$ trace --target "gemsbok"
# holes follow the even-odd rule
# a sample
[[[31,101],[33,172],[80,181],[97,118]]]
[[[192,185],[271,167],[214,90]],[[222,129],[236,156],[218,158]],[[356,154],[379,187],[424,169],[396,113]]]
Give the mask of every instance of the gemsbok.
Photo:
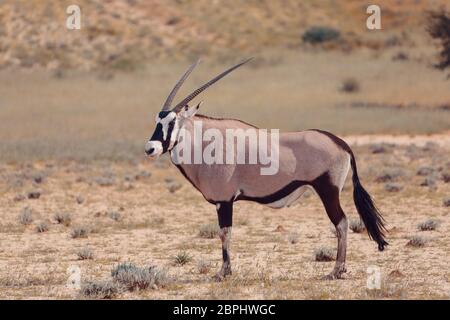
[[[384,220],[367,191],[362,186],[359,179],[354,155],[350,147],[341,139],[329,132],[313,129],[297,132],[279,133],[275,139],[270,139],[272,134],[268,134],[266,145],[271,147],[272,154],[276,152],[277,170],[275,174],[261,174],[261,169],[266,167],[267,163],[249,163],[222,161],[223,154],[222,147],[227,147],[227,156],[239,157],[239,152],[243,152],[246,159],[250,157],[255,147],[246,139],[253,136],[247,132],[260,129],[240,120],[208,117],[196,114],[201,103],[192,108],[187,104],[203,91],[226,75],[249,61],[248,59],[226,70],[194,91],[172,108],[172,102],[178,90],[198,63],[191,65],[175,85],[157,116],[155,131],[144,147],[147,156],[154,157],[170,152],[172,161],[184,176],[203,196],[208,202],[216,206],[220,230],[219,234],[222,244],[223,265],[216,276],[219,281],[231,273],[230,248],[233,208],[234,202],[241,200],[253,201],[274,208],[286,207],[297,201],[308,188],[312,188],[319,196],[327,214],[336,229],[337,241],[337,255],[334,269],[325,279],[339,279],[346,270],[345,264],[346,256],[348,222],[340,203],[340,195],[350,168],[352,168],[353,196],[356,209],[368,232],[369,237],[377,243],[381,252],[386,245]],[[192,154],[187,152],[187,148],[211,148],[211,143],[216,143],[216,163],[192,160]],[[186,133],[195,136],[196,123],[201,123],[203,130],[213,130],[215,139],[186,139]],[[237,140],[244,141],[244,151],[238,147],[239,141],[218,139],[219,135],[225,136],[228,129],[238,130]],[[179,162],[176,151],[182,144],[189,161]],[[223,145],[231,142],[231,147]]]

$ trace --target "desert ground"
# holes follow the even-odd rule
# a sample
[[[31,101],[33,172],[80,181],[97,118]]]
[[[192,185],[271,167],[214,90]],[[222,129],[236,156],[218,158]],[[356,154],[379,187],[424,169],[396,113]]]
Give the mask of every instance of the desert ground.
[[[222,283],[215,282],[213,278],[221,263],[221,245],[216,233],[216,212],[165,157],[155,160],[145,159],[143,145],[153,129],[153,118],[178,67],[157,67],[150,73],[120,74],[109,81],[82,74],[60,79],[47,74],[2,73],[0,77],[3,108],[0,112],[5,122],[1,127],[0,236],[0,294],[2,298],[16,299],[29,298],[95,298],[103,295],[83,295],[82,290],[68,286],[70,269],[80,268],[80,284],[111,281],[111,271],[124,262],[141,268],[156,266],[165,272],[166,280],[159,286],[137,290],[119,290],[112,298],[189,299],[219,298],[286,299],[335,299],[348,298],[427,299],[448,298],[450,289],[449,258],[449,204],[450,140],[448,111],[441,107],[449,97],[445,82],[440,86],[441,72],[422,66],[423,77],[417,80],[413,91],[408,81],[414,72],[414,62],[393,62],[388,58],[347,57],[335,54],[334,59],[341,59],[340,70],[333,70],[328,53],[303,57],[296,63],[245,69],[233,76],[245,85],[237,87],[227,80],[204,95],[203,114],[234,116],[263,127],[299,130],[316,127],[339,133],[354,148],[362,181],[375,199],[387,222],[389,247],[380,253],[365,231],[358,233],[349,231],[347,273],[343,280],[325,281],[320,278],[332,269],[334,262],[316,261],[315,254],[318,250],[335,250],[336,240],[332,227],[317,196],[311,192],[291,208],[277,210],[239,201],[235,207],[235,220],[232,237],[232,257],[233,275]],[[342,70],[359,63],[354,69],[362,73],[376,65],[388,65],[371,77],[361,80],[362,92],[346,94],[339,91]],[[353,202],[351,182],[348,178],[342,197],[343,208],[352,222],[358,219]],[[370,291],[366,285],[369,265],[379,267],[382,275],[382,288]],[[330,80],[322,85],[320,76],[312,76],[307,80],[298,74],[312,73],[303,63],[304,59],[317,66],[314,71],[327,74]],[[219,69],[206,65],[192,81],[198,83]],[[274,93],[263,97],[253,94],[257,87]],[[431,230],[420,231],[418,225],[425,222],[432,225]],[[157,87],[155,74],[160,75],[166,85]],[[264,73],[275,80],[268,82],[259,80]],[[369,107],[354,106],[357,101],[368,101]],[[404,72],[390,82],[397,67]],[[424,79],[433,79],[437,85],[429,87]],[[12,78],[18,79],[20,86],[12,86]],[[409,244],[411,238],[416,239],[417,247]],[[393,96],[379,94],[391,90]],[[321,90],[329,92],[327,96],[320,95]],[[293,65],[299,69],[292,75]],[[420,100],[417,106],[408,105]],[[369,106],[376,100],[379,105]],[[403,107],[390,106],[403,103]]]
[[[347,273],[343,279],[333,281],[321,280],[322,276],[331,270],[334,262],[315,262],[315,251],[322,249],[335,249],[336,241],[332,226],[317,196],[311,193],[290,208],[277,210],[239,201],[235,206],[232,251],[233,275],[219,284],[212,277],[221,265],[220,240],[214,234],[216,212],[165,158],[155,161],[118,162],[103,161],[96,163],[46,161],[18,164],[3,164],[0,168],[2,182],[0,238],[1,250],[0,297],[9,299],[84,298],[78,290],[67,286],[69,269],[81,268],[81,282],[109,280],[114,267],[125,262],[144,267],[155,265],[167,272],[168,282],[162,287],[118,293],[116,298],[185,299],[355,299],[448,299],[450,287],[449,259],[450,237],[449,204],[442,203],[450,191],[449,176],[449,139],[443,144],[434,144],[435,136],[429,136],[419,144],[360,144],[355,149],[363,183],[375,198],[387,222],[389,247],[383,252],[378,252],[375,244],[366,234],[349,231]],[[378,291],[366,288],[368,266],[380,267],[383,286]],[[351,221],[358,219],[351,197],[351,182],[347,181],[342,198],[343,207]],[[431,220],[437,222],[437,229],[430,231],[419,231],[418,224]],[[57,213],[71,214],[70,225],[59,224],[54,220]],[[30,208],[32,221],[24,226],[19,220],[26,207]],[[86,229],[86,236],[73,239],[73,231]],[[422,246],[407,245],[412,237],[419,237]],[[80,261],[81,250],[89,251],[93,256]],[[42,233],[36,230],[43,222],[47,228]],[[39,199],[30,199],[35,192],[41,193]]]
[[[450,299],[450,96],[448,72],[433,68],[439,57],[439,45],[426,33],[424,13],[431,6],[427,0],[378,1],[383,9],[383,31],[369,32],[365,27],[366,12],[360,1],[238,1],[160,1],[78,1],[83,10],[83,28],[75,33],[61,27],[66,14],[63,2],[34,0],[30,1],[3,1],[0,6],[0,68],[0,299]],[[212,278],[221,266],[222,255],[215,206],[207,203],[165,156],[152,160],[144,157],[144,145],[154,130],[154,119],[172,86],[189,64],[200,56],[203,60],[179,92],[178,99],[229,66],[252,55],[255,60],[220,81],[194,101],[204,101],[200,113],[211,116],[237,118],[263,128],[297,131],[316,128],[332,132],[345,139],[355,152],[361,182],[375,200],[386,221],[389,246],[381,253],[362,227],[353,203],[350,175],[340,200],[350,222],[346,273],[342,279],[330,281],[321,278],[333,269],[337,238],[317,195],[311,191],[291,207],[277,210],[242,201],[235,204],[231,245],[232,275],[219,283]],[[340,31],[338,39],[316,45],[304,43],[301,35],[312,26],[321,25]],[[380,271],[380,287],[368,287],[373,268]],[[448,0],[432,2],[448,6]]]

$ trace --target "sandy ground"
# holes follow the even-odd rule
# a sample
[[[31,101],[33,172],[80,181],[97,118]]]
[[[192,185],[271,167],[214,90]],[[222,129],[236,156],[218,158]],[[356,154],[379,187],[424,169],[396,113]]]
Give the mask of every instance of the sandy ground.
[[[384,252],[379,252],[365,232],[360,234],[349,231],[347,271],[344,280],[328,281],[320,279],[333,268],[334,262],[316,262],[313,251],[322,247],[336,248],[336,240],[332,227],[316,195],[311,193],[293,207],[276,210],[241,201],[235,205],[235,220],[232,237],[232,257],[233,275],[219,284],[211,278],[220,266],[221,258],[220,240],[200,238],[199,231],[203,225],[216,222],[215,208],[203,200],[200,195],[167,160],[126,162],[35,162],[27,164],[1,164],[0,172],[0,299],[83,298],[78,290],[66,287],[70,268],[81,268],[81,281],[111,279],[111,268],[122,262],[130,262],[140,266],[154,264],[166,268],[173,281],[166,287],[121,293],[117,298],[183,299],[230,298],[275,299],[353,299],[370,298],[393,299],[448,299],[450,294],[450,232],[449,207],[443,206],[443,199],[449,195],[450,184],[445,182],[443,176],[450,171],[450,144],[441,145],[431,142],[418,146],[411,142],[407,144],[389,145],[359,144],[355,151],[362,181],[376,200],[388,223],[390,247]],[[380,267],[382,285],[380,290],[370,290],[366,287],[369,266]],[[343,207],[350,219],[358,218],[351,197],[351,184],[348,180],[342,196]],[[56,224],[54,213],[69,212],[72,218],[71,226]],[[419,231],[417,225],[428,219],[435,219],[439,224],[435,231]],[[18,217],[25,207],[31,208],[33,220],[29,226],[21,224]],[[180,267],[174,263],[174,256],[185,251],[193,260]],[[71,230],[81,226],[90,230],[87,238],[72,239]],[[93,259],[80,261],[75,253],[86,246],[93,252]],[[410,236],[418,235],[427,241],[424,247],[407,246]],[[211,268],[203,275],[198,270],[199,261],[209,264]],[[41,191],[40,199],[27,199],[29,191]],[[35,228],[42,222],[48,223],[48,231],[40,233]],[[395,184],[402,189],[397,192],[388,192],[386,184]],[[180,188],[172,193],[168,187],[178,183]],[[434,180],[429,186],[420,186],[425,179]],[[387,173],[391,181],[376,179]],[[367,141],[367,136],[351,142]]]

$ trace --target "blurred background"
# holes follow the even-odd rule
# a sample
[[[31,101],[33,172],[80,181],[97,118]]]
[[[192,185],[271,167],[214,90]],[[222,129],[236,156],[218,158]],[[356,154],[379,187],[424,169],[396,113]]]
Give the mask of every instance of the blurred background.
[[[235,1],[215,0],[119,0],[99,1],[5,0],[0,4],[0,160],[13,163],[32,160],[65,159],[87,160],[98,159],[133,159],[142,156],[144,143],[154,129],[154,117],[174,84],[190,63],[199,57],[203,60],[179,93],[178,100],[228,66],[250,56],[256,57],[250,64],[227,77],[199,97],[204,102],[201,112],[208,115],[238,118],[261,127],[285,130],[300,130],[318,128],[346,136],[367,134],[382,135],[450,133],[450,82],[448,78],[450,25],[447,12],[450,8],[449,0],[379,0],[375,3],[381,7],[382,30],[368,30],[366,26],[366,8],[374,1],[334,0]],[[81,30],[67,30],[66,25],[66,7],[75,3],[81,7]]]

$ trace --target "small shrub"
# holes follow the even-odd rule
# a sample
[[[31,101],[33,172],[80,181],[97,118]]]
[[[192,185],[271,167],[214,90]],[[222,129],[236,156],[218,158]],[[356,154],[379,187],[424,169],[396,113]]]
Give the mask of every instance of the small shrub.
[[[326,262],[335,260],[335,254],[334,250],[328,247],[322,247],[317,249],[314,251],[315,261]]]
[[[59,224],[63,224],[64,226],[68,226],[70,225],[72,220],[71,219],[71,215],[68,213],[56,213],[54,216],[54,220]]]
[[[298,243],[299,239],[299,237],[298,233],[294,232],[288,234],[288,241],[290,244],[294,244]]]
[[[13,199],[15,202],[19,202],[24,200],[27,198],[22,194],[19,194],[15,195]]]
[[[220,230],[218,225],[214,223],[209,223],[211,224],[206,224],[201,226],[199,231],[199,235],[200,237],[210,239],[217,238]]]
[[[76,239],[77,238],[85,238],[88,236],[89,232],[89,230],[85,227],[76,227],[72,229],[70,234],[72,238]]]
[[[198,272],[201,274],[207,274],[209,271],[211,267],[211,263],[208,261],[202,259],[198,261],[197,266]]]
[[[118,282],[131,291],[138,289],[144,289],[151,288],[164,287],[168,284],[170,280],[168,276],[166,271],[155,266],[143,268],[138,267],[131,263],[121,263],[114,268],[111,272],[111,277]]]
[[[165,221],[164,217],[153,217],[150,221],[150,225],[154,227],[162,226],[165,222]]]
[[[121,214],[119,212],[115,211],[108,211],[107,216],[108,214],[108,217],[115,221],[116,221],[116,222],[121,220]]]
[[[337,30],[333,28],[324,26],[314,26],[306,30],[302,36],[302,39],[304,43],[318,44],[339,39],[340,37],[340,32]]]
[[[393,182],[398,180],[406,175],[404,171],[405,170],[403,170],[399,168],[386,168],[388,169],[383,169],[380,174],[376,177],[375,182],[380,183]]]
[[[32,212],[31,208],[25,206],[19,215],[19,219],[20,223],[24,225],[28,225],[32,223],[33,221]]]
[[[192,260],[192,257],[186,252],[179,252],[174,258],[174,262],[176,265],[180,265],[182,266],[188,263]]]
[[[95,181],[98,185],[102,187],[106,187],[114,185],[115,181],[116,180],[112,177],[99,177],[95,179]]]
[[[88,260],[93,259],[93,253],[91,249],[87,247],[81,249],[76,253],[77,255],[79,260]]]
[[[424,247],[428,241],[427,239],[423,237],[418,235],[413,235],[415,236],[412,236],[407,244],[408,246],[417,247]]]
[[[42,233],[45,232],[49,230],[48,224],[45,222],[41,222],[36,226],[36,230],[38,233]]]
[[[389,150],[388,149],[384,144],[373,144],[369,146],[370,150],[373,154],[380,154],[385,153]]]
[[[85,200],[85,198],[84,197],[79,195],[79,196],[76,197],[76,200],[77,204],[82,204]]]
[[[365,231],[366,229],[365,225],[364,225],[363,221],[360,220],[362,219],[351,219],[349,225],[350,230],[351,230],[355,233],[361,233]]]
[[[402,190],[403,188],[403,186],[399,184],[393,183],[389,183],[385,184],[385,190],[388,192],[398,192]]]
[[[357,92],[360,90],[360,86],[358,81],[356,79],[352,78],[347,78],[349,79],[345,79],[341,85],[340,90],[343,92],[348,93],[352,93]]]
[[[82,283],[80,292],[84,296],[89,298],[104,299],[110,299],[114,297],[121,292],[121,286],[117,283],[113,281],[92,281],[88,282]]]
[[[437,220],[431,219],[429,219],[425,221],[418,224],[418,229],[421,231],[429,231],[436,230],[437,226],[438,228],[439,223]]]
[[[395,54],[392,58],[393,61],[404,61],[409,60],[409,57],[407,53],[401,52],[399,52]]]
[[[444,172],[441,174],[441,178],[444,182],[445,183],[449,183],[450,181],[450,172]]]
[[[434,172],[434,168],[425,166],[420,168],[419,168],[417,172],[417,175],[422,176],[427,176],[433,173]]]
[[[444,198],[442,203],[444,207],[450,207],[450,197],[446,198]]]
[[[440,54],[441,61],[434,66],[440,69],[444,69],[450,66],[450,12],[446,12],[443,8],[441,11],[429,12],[428,17],[428,23],[427,30],[431,37],[440,41],[442,46]]]
[[[170,193],[174,193],[180,189],[181,189],[182,185],[181,183],[171,178],[167,178],[166,181],[166,186]]]
[[[436,186],[436,179],[432,177],[426,177],[420,184],[420,186],[425,186],[433,188],[437,187]]]
[[[41,195],[41,192],[36,190],[28,192],[27,197],[30,199],[39,199]]]

